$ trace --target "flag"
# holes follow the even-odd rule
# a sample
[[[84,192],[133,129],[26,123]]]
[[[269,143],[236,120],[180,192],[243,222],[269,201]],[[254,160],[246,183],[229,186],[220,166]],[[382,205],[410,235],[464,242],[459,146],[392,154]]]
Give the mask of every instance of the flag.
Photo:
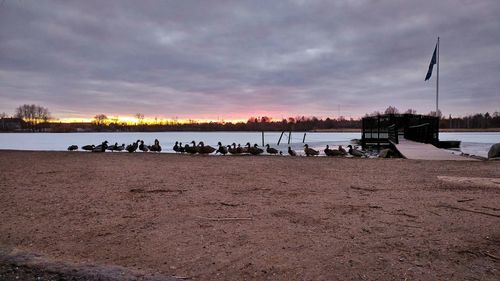
[[[437,47],[437,43],[431,60],[431,61],[429,65],[428,71],[425,78],[425,81],[429,80],[432,74],[433,68],[433,67],[436,63],[436,57]]]

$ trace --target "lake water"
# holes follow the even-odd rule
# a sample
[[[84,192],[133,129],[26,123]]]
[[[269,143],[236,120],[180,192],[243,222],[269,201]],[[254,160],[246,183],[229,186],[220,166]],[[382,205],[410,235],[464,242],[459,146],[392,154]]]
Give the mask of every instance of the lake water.
[[[131,133],[0,133],[0,149],[26,150],[65,151],[69,145],[75,144],[80,147],[89,144],[99,144],[105,140],[112,144],[116,143],[121,144],[129,144],[139,139],[148,144],[153,144],[155,139],[159,139],[163,152],[172,153],[175,141],[179,141],[184,144],[193,141],[203,141],[207,145],[216,146],[219,141],[224,144],[239,143],[243,146],[248,142],[261,145],[262,141],[261,132],[145,132],[135,132]],[[440,133],[440,140],[458,140],[462,141],[461,152],[486,157],[488,151],[492,144],[500,142],[500,133],[496,132],[468,132],[466,133]],[[351,139],[361,139],[361,133],[355,133],[307,132],[305,140],[311,147],[322,150],[328,144],[335,147],[339,145],[347,146]],[[266,143],[281,150],[286,154],[288,138],[287,133],[283,136],[280,147],[276,145],[280,136],[281,132],[266,132],[264,135]],[[304,133],[293,132],[290,139],[292,148],[298,151],[302,150],[302,141]]]

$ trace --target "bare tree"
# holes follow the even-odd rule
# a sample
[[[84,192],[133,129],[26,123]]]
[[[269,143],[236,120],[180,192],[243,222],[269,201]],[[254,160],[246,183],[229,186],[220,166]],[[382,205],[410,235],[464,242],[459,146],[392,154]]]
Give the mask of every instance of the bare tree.
[[[33,105],[24,104],[26,105],[19,106],[16,110],[15,117],[20,118],[27,122],[31,128],[32,131],[40,130],[40,124],[46,123],[50,118],[50,113],[48,109],[44,107],[32,104]]]
[[[95,124],[97,126],[101,126],[106,124],[108,120],[108,117],[104,114],[97,114],[99,115],[95,115],[93,119],[93,124]]]
[[[145,116],[143,115],[145,114],[140,113],[136,113],[135,116],[137,118],[139,126],[140,125],[142,125],[144,121]]]
[[[382,114],[380,111],[373,111],[375,112],[365,114],[365,117],[369,117],[378,116]]]
[[[7,118],[8,116],[5,112],[1,112],[3,113],[0,113],[0,119]]]
[[[392,106],[389,106],[385,111],[384,113],[387,114],[398,114],[399,112],[399,111],[396,107]]]

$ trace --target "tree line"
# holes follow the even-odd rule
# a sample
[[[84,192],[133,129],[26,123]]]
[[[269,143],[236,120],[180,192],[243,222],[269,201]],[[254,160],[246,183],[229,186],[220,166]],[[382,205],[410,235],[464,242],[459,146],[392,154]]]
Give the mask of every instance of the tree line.
[[[110,118],[104,114],[96,114],[91,123],[66,123],[51,121],[51,115],[49,110],[43,106],[26,104],[16,108],[14,116],[10,117],[4,113],[0,113],[0,131],[40,131],[63,132],[92,131],[120,132],[149,131],[153,132],[158,131],[288,131],[337,130],[361,128],[361,119],[346,118],[342,117],[334,118],[323,118],[303,116],[298,116],[275,120],[268,116],[256,117],[251,117],[245,122],[197,122],[193,120],[183,123],[173,120],[161,120],[157,119],[153,122],[146,123],[144,114],[139,113],[135,114],[137,121],[134,125],[121,122],[115,117]],[[440,117],[440,128],[461,129],[479,129],[500,128],[500,112],[488,113],[479,113],[463,117],[443,116],[440,111],[428,113],[431,115]],[[376,111],[364,116],[374,116],[382,114],[417,114],[416,110],[411,109],[401,112],[395,106],[390,106],[383,112]],[[17,122],[16,126],[12,126],[13,122]]]
[[[13,126],[14,128],[27,129],[33,132],[42,131],[49,127],[49,121],[51,118],[51,114],[48,108],[41,106],[33,104],[25,104],[16,108],[14,116],[11,118],[5,113],[0,113],[0,120],[3,120],[0,123],[0,129],[4,130],[9,130],[11,124],[16,121],[18,121],[18,125]],[[11,120],[13,119],[19,119],[17,120]],[[6,126],[7,123],[9,126]]]

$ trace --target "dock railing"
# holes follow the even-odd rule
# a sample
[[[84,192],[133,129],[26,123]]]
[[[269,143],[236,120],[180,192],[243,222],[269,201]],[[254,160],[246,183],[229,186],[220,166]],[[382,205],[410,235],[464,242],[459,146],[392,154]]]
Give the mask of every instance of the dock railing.
[[[388,137],[389,141],[393,142],[393,143],[397,144],[399,143],[398,134],[398,129],[396,125],[397,124],[393,124],[387,127],[388,131]]]
[[[407,127],[404,134],[405,139],[423,143],[433,143],[433,133],[431,129],[431,124],[429,123],[425,123],[419,125]]]

